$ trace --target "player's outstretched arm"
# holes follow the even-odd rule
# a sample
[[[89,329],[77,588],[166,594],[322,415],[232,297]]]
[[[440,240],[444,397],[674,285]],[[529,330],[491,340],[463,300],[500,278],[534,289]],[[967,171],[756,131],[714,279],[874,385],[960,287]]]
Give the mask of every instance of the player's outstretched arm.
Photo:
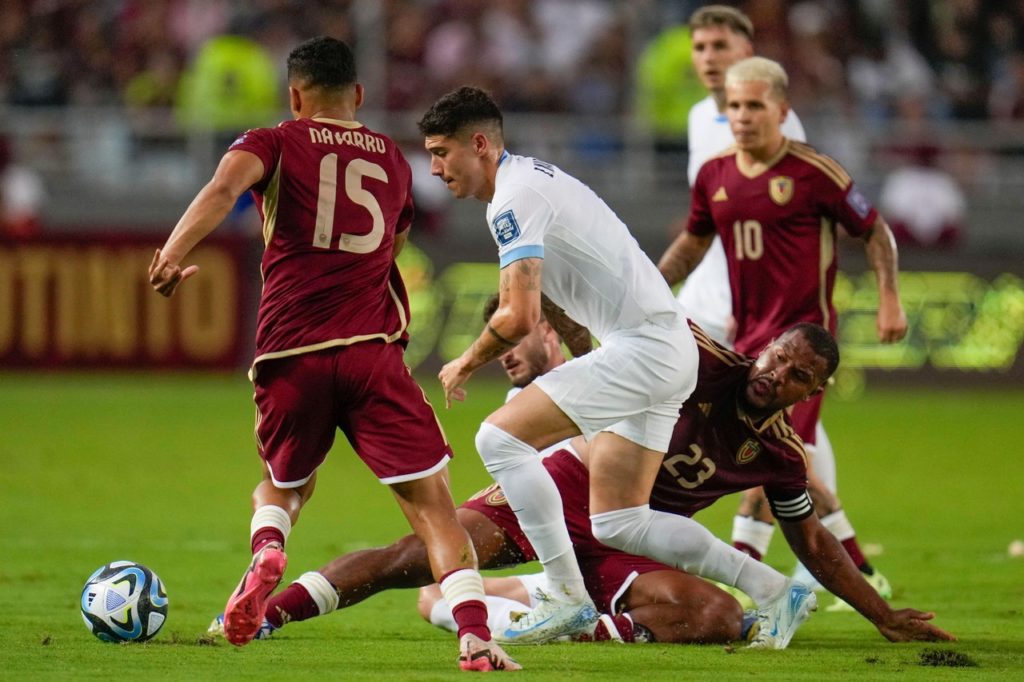
[[[879,308],[877,318],[877,329],[880,341],[884,343],[894,343],[906,336],[907,328],[906,316],[901,304],[898,291],[898,262],[897,247],[892,232],[880,214],[876,219],[868,236],[865,245],[868,261],[875,272],[879,294]]]
[[[461,356],[443,366],[438,376],[445,393],[446,406],[450,407],[452,400],[465,400],[465,391],[462,387],[478,368],[499,357],[523,339],[539,323],[541,312],[541,289],[543,260],[539,258],[524,258],[508,264],[500,270],[499,304],[481,334]]]
[[[815,514],[800,521],[780,523],[783,533],[797,557],[819,581],[828,590],[848,603],[877,627],[881,634],[891,641],[932,640],[953,639],[951,635],[927,622],[934,615],[909,609],[894,611],[864,578],[838,540],[821,524]]]
[[[701,261],[709,248],[714,238],[714,233],[706,235],[696,235],[684,229],[668,248],[658,261],[658,269],[671,287],[686,279]]]
[[[264,172],[262,161],[250,152],[236,150],[227,152],[221,160],[211,180],[202,188],[178,222],[162,249],[157,250],[149,267],[149,281],[156,292],[168,297],[172,295],[179,284],[198,271],[197,265],[182,269],[180,263],[189,252],[218,226],[228,214],[241,194],[261,179]]]
[[[955,641],[956,637],[928,622],[934,617],[934,613],[928,612],[922,612],[915,609],[907,608],[893,611],[889,620],[883,624],[876,624],[880,632],[889,640],[895,642],[918,641]]]

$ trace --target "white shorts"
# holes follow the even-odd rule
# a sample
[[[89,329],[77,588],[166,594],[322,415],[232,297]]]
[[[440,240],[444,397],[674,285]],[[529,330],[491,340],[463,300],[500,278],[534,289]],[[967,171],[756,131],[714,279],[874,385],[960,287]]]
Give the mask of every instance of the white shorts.
[[[587,440],[607,429],[650,450],[666,453],[682,403],[695,389],[698,367],[698,353],[696,343],[688,326],[673,331],[651,325],[636,329],[616,332],[606,337],[599,348],[583,356],[572,360],[537,378],[533,383],[546,393],[576,425]]]

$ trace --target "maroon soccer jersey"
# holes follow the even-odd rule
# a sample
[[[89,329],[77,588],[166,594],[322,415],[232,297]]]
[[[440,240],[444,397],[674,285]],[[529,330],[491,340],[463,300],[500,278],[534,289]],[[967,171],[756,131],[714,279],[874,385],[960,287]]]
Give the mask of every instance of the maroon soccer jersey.
[[[696,235],[720,234],[727,258],[736,331],[735,348],[741,353],[753,355],[793,324],[804,322],[818,323],[835,333],[836,325],[832,296],[837,266],[835,247],[836,223],[841,223],[849,234],[862,237],[876,220],[877,213],[838,163],[807,145],[788,140],[774,162],[763,172],[753,177],[743,172],[735,149],[707,161],[700,170],[692,191],[692,201],[687,229]]]
[[[303,119],[281,123],[277,128],[247,130],[229,149],[251,152],[263,160],[264,176],[252,187],[263,222],[265,250],[262,260],[263,289],[258,314],[255,361],[373,339],[404,342],[409,316],[407,294],[392,257],[395,235],[409,228],[413,215],[410,166],[392,140],[357,123],[327,119]]]
[[[813,511],[807,494],[806,459],[803,443],[793,430],[784,411],[780,411],[757,423],[745,415],[739,402],[753,360],[727,349],[708,337],[699,327],[691,323],[700,357],[697,387],[683,405],[667,453],[657,476],[651,497],[652,508],[689,517],[725,495],[763,485],[776,516],[784,520],[800,520]]]

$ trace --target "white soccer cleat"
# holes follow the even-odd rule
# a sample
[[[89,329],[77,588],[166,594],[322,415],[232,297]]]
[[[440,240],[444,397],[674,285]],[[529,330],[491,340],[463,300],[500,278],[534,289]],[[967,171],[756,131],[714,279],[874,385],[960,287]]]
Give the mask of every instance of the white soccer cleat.
[[[817,607],[817,598],[813,592],[801,583],[790,580],[781,596],[758,610],[759,629],[749,645],[750,648],[775,649],[785,649],[799,627]]]
[[[876,570],[872,575],[864,575],[865,580],[874,588],[883,599],[889,600],[892,596],[892,588],[886,577]],[[855,612],[855,609],[845,601],[836,596],[834,603],[824,608],[828,612],[834,613],[847,612]]]
[[[570,602],[557,599],[538,589],[537,596],[541,599],[537,606],[527,613],[513,614],[513,620],[504,631],[493,633],[494,639],[499,642],[509,644],[540,644],[583,632],[592,631],[599,616],[591,600],[587,598],[583,601]]]

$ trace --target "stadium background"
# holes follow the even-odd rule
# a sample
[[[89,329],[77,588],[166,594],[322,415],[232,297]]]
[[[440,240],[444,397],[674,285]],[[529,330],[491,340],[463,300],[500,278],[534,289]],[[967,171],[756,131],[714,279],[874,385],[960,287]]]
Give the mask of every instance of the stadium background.
[[[400,140],[414,166],[419,214],[404,267],[415,295],[411,365],[430,373],[476,333],[479,302],[495,284],[494,248],[475,202],[453,202],[429,172],[414,122],[433,98],[460,83],[490,88],[506,111],[509,148],[555,162],[588,182],[623,217],[647,252],[656,260],[687,210],[685,112],[703,93],[690,68],[687,33],[681,23],[700,2],[575,0],[222,1],[158,0],[65,1],[13,0],[0,9],[0,129],[2,140],[4,226],[0,254],[0,367],[242,367],[249,361],[260,248],[256,212],[243,202],[201,255],[206,274],[169,306],[146,293],[144,265],[239,130],[285,119],[283,62],[289,48],[305,37],[323,31],[348,39],[356,48],[369,99],[360,119]],[[841,243],[839,303],[845,365],[836,391],[857,395],[866,379],[1018,384],[1023,376],[1020,347],[1024,334],[1024,233],[1018,228],[1024,193],[1024,10],[1020,4],[977,0],[753,1],[738,3],[755,20],[758,53],[781,60],[791,74],[793,102],[813,144],[841,161],[896,228],[901,243],[902,291],[911,325],[907,341],[889,348],[874,343],[872,289],[860,244]]]

